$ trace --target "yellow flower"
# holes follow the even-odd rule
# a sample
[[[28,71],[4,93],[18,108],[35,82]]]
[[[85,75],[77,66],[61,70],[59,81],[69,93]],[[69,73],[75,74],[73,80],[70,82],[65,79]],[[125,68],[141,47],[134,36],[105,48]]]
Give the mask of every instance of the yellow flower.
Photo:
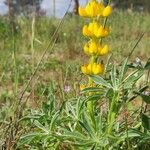
[[[87,66],[83,65],[85,66],[81,66],[81,70],[83,74],[88,74],[87,70]]]
[[[85,85],[81,84],[80,85],[80,89],[81,91],[86,88]]]
[[[89,2],[85,8],[86,14],[87,12],[87,17],[95,17],[99,15],[100,11],[100,6],[98,2],[96,1],[91,1],[93,2]]]
[[[88,24],[90,25],[84,25],[82,32],[84,36],[91,37],[95,37],[99,38],[102,37],[106,37],[109,33],[109,29],[107,28],[105,28],[101,25],[94,21],[91,23]]]
[[[88,30],[88,26],[86,25],[84,25],[83,28],[82,32],[84,36],[88,36],[88,37],[92,36],[92,33]]]
[[[102,64],[92,63],[94,64],[90,63],[87,65],[85,65],[81,67],[81,70],[83,74],[90,75],[94,75],[103,74],[104,70],[104,65]]]
[[[92,74],[92,64],[90,62],[87,66],[87,74]]]
[[[99,43],[94,40],[92,40],[90,41],[84,45],[84,52],[88,55],[95,55],[99,56],[100,54],[100,56],[108,54],[109,50],[109,48],[107,44],[102,47]]]
[[[94,63],[92,68],[92,72],[94,75],[103,74],[104,70],[104,65],[102,64],[98,64]]]
[[[79,15],[83,17],[87,16],[87,14],[84,8],[80,7],[78,9]]]
[[[95,31],[95,35],[98,39],[100,37],[104,37],[108,36],[109,32],[109,29],[107,28],[102,27],[104,26],[99,26],[99,28]]]
[[[99,48],[99,55],[104,55],[108,54],[109,50],[109,49],[108,45],[104,45],[104,47],[103,48]]]
[[[105,7],[103,3],[104,2],[100,2],[100,3],[96,0],[91,0],[86,6],[85,8],[79,7],[78,12],[79,10],[79,15],[85,17],[94,17],[101,16],[105,17],[109,16],[112,10],[111,6],[109,6]]]
[[[99,46],[101,46],[94,40],[93,40],[89,41],[89,42],[85,44],[84,48],[84,52],[89,55],[96,55],[98,51]]]
[[[99,74],[99,68],[97,64],[95,63],[94,62],[92,69],[93,74],[95,75]]]
[[[89,54],[96,54],[98,49],[98,45],[95,41],[91,41],[89,45]]]
[[[102,15],[103,17],[107,17],[111,14],[112,10],[112,7],[110,6],[108,6],[104,8]]]
[[[84,52],[87,54],[89,54],[89,45],[86,43],[84,46]]]

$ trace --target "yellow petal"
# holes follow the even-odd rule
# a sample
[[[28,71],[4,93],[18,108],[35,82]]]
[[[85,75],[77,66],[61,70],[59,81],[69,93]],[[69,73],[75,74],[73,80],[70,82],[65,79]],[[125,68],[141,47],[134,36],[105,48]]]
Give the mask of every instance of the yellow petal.
[[[87,74],[87,67],[85,66],[81,66],[81,70],[83,74]]]
[[[91,32],[88,30],[88,26],[86,25],[84,25],[83,28],[82,32],[84,36],[91,36]]]
[[[89,53],[91,54],[95,54],[97,51],[97,43],[93,41],[92,41],[89,46]]]
[[[84,17],[88,15],[87,14],[84,8],[80,7],[78,9],[79,15]]]
[[[104,64],[100,64],[98,65],[99,69],[99,74],[103,74],[104,72]]]
[[[92,64],[88,64],[87,69],[87,74],[91,74],[92,72]]]
[[[95,62],[92,66],[92,73],[95,75],[99,74],[99,68],[97,64]]]
[[[104,55],[108,54],[109,49],[108,45],[105,45],[100,51],[100,55]]]
[[[87,54],[89,54],[89,48],[88,44],[85,44],[84,48],[84,52]]]
[[[80,87],[81,92],[84,88],[85,90],[85,85],[81,84]]]
[[[112,7],[110,6],[108,6],[104,8],[103,12],[102,16],[103,14],[103,17],[107,17],[111,14],[112,10]]]

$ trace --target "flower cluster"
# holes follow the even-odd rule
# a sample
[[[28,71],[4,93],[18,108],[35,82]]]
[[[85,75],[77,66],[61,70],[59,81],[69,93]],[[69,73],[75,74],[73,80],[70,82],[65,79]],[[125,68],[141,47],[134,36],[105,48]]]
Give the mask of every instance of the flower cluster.
[[[99,3],[95,0],[91,0],[86,6],[85,8],[79,7],[79,12],[80,16],[87,17],[95,17],[100,16],[105,17],[109,16],[112,10],[113,9],[109,6],[105,7],[102,2]]]
[[[85,8],[81,7],[79,7],[79,15],[83,17],[87,17],[91,19],[91,21],[88,25],[84,25],[82,31],[83,35],[88,38],[89,38],[89,40],[84,46],[84,53],[91,57],[90,58],[89,63],[82,66],[81,65],[81,70],[83,74],[88,75],[96,75],[103,74],[104,70],[104,64],[102,63],[98,63],[98,59],[100,55],[101,56],[106,55],[109,51],[109,46],[106,44],[103,45],[101,41],[103,40],[101,39],[109,35],[110,29],[105,25],[106,21],[106,18],[111,14],[112,10],[111,6],[104,6],[103,1],[99,2],[96,0],[90,0],[86,6]],[[103,24],[100,23],[101,19],[101,18],[105,18],[102,20],[105,20]]]

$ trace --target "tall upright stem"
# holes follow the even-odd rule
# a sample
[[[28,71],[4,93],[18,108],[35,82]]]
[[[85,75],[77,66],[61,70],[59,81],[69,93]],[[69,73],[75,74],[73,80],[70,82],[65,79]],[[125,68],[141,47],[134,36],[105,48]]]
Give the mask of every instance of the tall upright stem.
[[[34,46],[35,32],[35,11],[33,14],[31,26],[31,46],[32,60],[32,75],[34,71],[34,62],[35,64],[34,59],[34,55],[35,51],[34,50]],[[34,107],[34,79],[33,79],[31,84],[32,88],[32,107]]]

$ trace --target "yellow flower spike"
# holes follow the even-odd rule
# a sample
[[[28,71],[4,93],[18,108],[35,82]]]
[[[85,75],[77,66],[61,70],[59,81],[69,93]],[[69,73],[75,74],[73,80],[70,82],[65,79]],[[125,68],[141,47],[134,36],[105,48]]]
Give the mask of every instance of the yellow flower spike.
[[[79,15],[83,17],[87,16],[86,10],[84,8],[80,7],[79,6],[78,11]]]
[[[110,6],[108,6],[104,8],[102,15],[103,17],[107,17],[111,14],[112,10],[112,7]]]
[[[100,49],[99,50],[99,55],[104,55],[108,54],[109,50],[109,49],[108,45],[104,45],[104,47]]]

